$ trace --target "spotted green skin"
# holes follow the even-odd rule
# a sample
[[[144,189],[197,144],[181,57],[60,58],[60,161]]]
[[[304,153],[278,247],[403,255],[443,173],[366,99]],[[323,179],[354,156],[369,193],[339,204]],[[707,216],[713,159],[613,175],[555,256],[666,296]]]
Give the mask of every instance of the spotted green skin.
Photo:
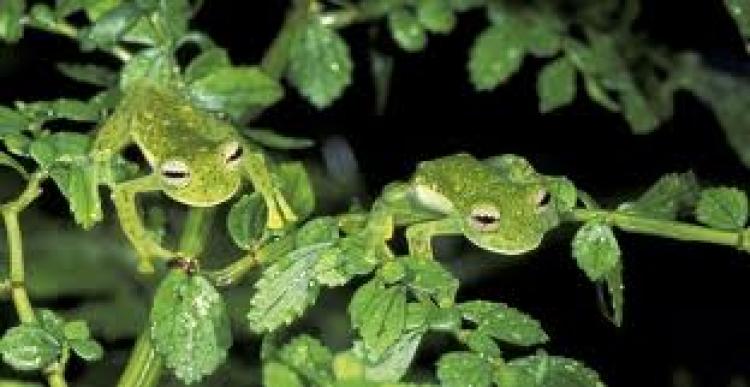
[[[178,202],[195,207],[207,207],[217,205],[230,199],[239,189],[243,180],[247,179],[264,198],[268,212],[268,229],[280,229],[285,223],[295,221],[296,217],[282,195],[274,185],[261,151],[242,139],[234,127],[195,107],[181,94],[175,90],[145,82],[137,82],[126,90],[122,100],[112,115],[99,130],[92,146],[91,155],[96,162],[105,163],[129,144],[135,144],[141,152],[152,170],[151,175],[111,185],[113,199],[123,231],[136,249],[141,260],[141,270],[151,271],[150,260],[155,257],[169,258],[179,254],[165,249],[152,240],[141,219],[136,206],[136,195],[143,192],[160,191]],[[179,185],[171,184],[162,171],[166,163],[178,162],[189,170],[188,183]],[[242,150],[241,157],[235,162],[228,162],[228,150],[237,149],[238,144]]]
[[[190,179],[187,186],[176,188],[159,179],[156,188],[175,200],[189,206],[202,207],[214,206],[227,200],[237,192],[241,182],[241,168],[227,168],[222,148],[234,141],[240,141],[239,135],[232,126],[194,108],[178,95],[156,87],[143,84],[131,90],[120,105],[118,113],[127,123],[132,139],[153,169],[157,169],[167,160],[179,160],[185,163],[190,171]],[[101,147],[101,143],[109,141],[105,132],[98,137],[96,147]]]
[[[538,247],[544,235],[553,225],[553,210],[547,205],[540,205],[539,200],[545,189],[540,179],[527,179],[520,181],[510,176],[501,169],[480,161],[468,154],[462,153],[420,163],[410,182],[414,198],[423,206],[443,215],[445,220],[451,223],[455,231],[463,235],[474,244],[485,250],[509,255],[522,254]],[[496,209],[499,216],[498,225],[492,230],[481,231],[472,226],[471,215],[476,207]],[[439,233],[449,233],[451,226],[443,226]]]

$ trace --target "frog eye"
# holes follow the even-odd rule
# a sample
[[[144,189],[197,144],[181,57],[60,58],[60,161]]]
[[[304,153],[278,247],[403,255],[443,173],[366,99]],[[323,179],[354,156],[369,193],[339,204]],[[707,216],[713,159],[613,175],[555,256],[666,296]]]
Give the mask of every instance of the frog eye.
[[[184,187],[189,181],[190,173],[187,165],[185,162],[178,160],[168,160],[161,165],[160,171],[163,178],[168,185],[175,187]]]
[[[243,153],[243,149],[237,141],[233,141],[224,145],[223,150],[224,159],[227,165],[231,167],[237,166],[242,157]]]
[[[499,219],[500,215],[498,210],[493,206],[487,205],[483,205],[473,208],[469,217],[469,223],[475,230],[483,232],[490,232],[496,230],[499,226]]]
[[[536,194],[534,199],[536,204],[540,206],[540,207],[544,207],[548,205],[551,201],[551,196],[549,192],[545,189],[540,189]]]

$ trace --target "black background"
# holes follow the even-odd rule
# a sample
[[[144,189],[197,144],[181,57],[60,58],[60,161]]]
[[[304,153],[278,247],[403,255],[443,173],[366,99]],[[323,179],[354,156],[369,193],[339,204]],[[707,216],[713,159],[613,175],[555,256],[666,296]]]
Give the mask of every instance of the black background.
[[[383,116],[374,113],[374,92],[368,74],[369,29],[360,25],[344,30],[356,65],[354,84],[332,108],[319,112],[289,89],[288,98],[261,116],[260,123],[289,134],[303,135],[322,140],[331,135],[344,136],[356,154],[370,194],[375,194],[385,182],[406,177],[417,161],[465,150],[481,157],[504,153],[525,155],[542,173],[567,175],[580,187],[608,204],[635,194],[666,172],[693,170],[705,185],[722,184],[745,187],[749,173],[730,149],[711,113],[688,94],[677,95],[675,117],[652,135],[633,136],[622,118],[595,105],[580,93],[574,105],[546,115],[538,115],[534,81],[542,61],[527,59],[522,71],[492,93],[475,93],[468,82],[465,67],[469,45],[486,24],[482,13],[463,14],[455,32],[448,36],[431,36],[427,50],[418,54],[400,53],[386,37],[375,41],[380,49],[396,56],[389,104]],[[610,386],[730,386],[745,386],[750,375],[750,304],[750,257],[729,248],[692,244],[618,233],[625,260],[626,310],[624,326],[617,330],[598,313],[595,291],[570,259],[569,245],[574,229],[564,227],[546,240],[542,248],[510,266],[462,288],[460,297],[466,299],[479,297],[509,303],[540,319],[552,338],[548,352],[581,359],[600,372]],[[696,1],[645,1],[637,26],[654,41],[677,50],[698,50],[714,65],[737,73],[749,69],[742,42],[720,0]],[[111,60],[95,53],[80,57],[75,44],[46,34],[29,32],[19,46],[0,49],[0,102],[70,96],[88,97],[94,90],[65,80],[52,69],[59,60]],[[256,64],[282,21],[286,2],[252,1],[248,9],[239,9],[236,1],[208,1],[192,26],[204,30],[229,51],[235,64]],[[484,264],[468,259],[461,265]]]

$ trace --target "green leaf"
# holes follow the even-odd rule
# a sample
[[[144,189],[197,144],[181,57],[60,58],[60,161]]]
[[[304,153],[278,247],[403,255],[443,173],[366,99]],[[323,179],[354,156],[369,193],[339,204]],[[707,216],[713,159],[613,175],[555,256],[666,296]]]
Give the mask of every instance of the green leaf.
[[[72,350],[80,357],[86,361],[91,362],[100,360],[104,356],[104,351],[100,344],[93,340],[70,340],[69,344]]]
[[[328,106],[343,93],[344,89],[351,83],[353,66],[348,46],[335,30],[323,25],[318,18],[311,18],[308,22],[301,26],[295,35],[290,47],[288,76],[292,84],[315,106],[320,109]]]
[[[336,380],[358,381],[363,380],[365,375],[365,368],[363,363],[352,351],[338,352],[333,361],[333,372]]]
[[[423,50],[427,44],[427,34],[417,18],[413,13],[406,9],[402,8],[389,13],[388,16],[388,26],[393,40],[404,50],[408,52],[417,52]]]
[[[44,101],[28,103],[17,103],[20,112],[36,121],[45,121],[49,120],[62,119],[85,122],[99,122],[102,118],[102,112],[98,105],[92,103],[76,100],[62,98],[52,101]]]
[[[578,199],[577,189],[571,181],[565,177],[544,177],[544,183],[550,194],[554,205],[558,213],[563,213],[568,211],[575,207]]]
[[[320,285],[314,280],[314,267],[320,256],[330,245],[329,243],[320,243],[295,250],[288,254],[264,271],[261,277],[255,284],[256,292],[250,301],[251,307],[246,316],[251,330],[259,333],[272,331],[284,325],[289,325],[294,319],[302,314],[305,308],[315,300],[319,292]]]
[[[637,201],[630,203],[624,203],[617,209],[625,212],[637,214],[641,216],[657,219],[668,220],[675,220],[678,216],[681,210],[693,207],[697,202],[700,190],[694,174],[691,171],[686,173],[675,173],[664,175],[647,190]]]
[[[492,365],[479,355],[467,352],[451,352],[442,356],[438,362],[437,367],[437,375],[443,387],[462,387],[466,386],[479,387],[488,387],[492,385]]]
[[[404,265],[401,261],[391,260],[384,263],[383,264],[378,272],[379,278],[384,281],[388,285],[396,283],[400,281],[404,278],[406,274],[406,270]]]
[[[375,246],[365,234],[356,234],[339,239],[337,244],[326,250],[321,256],[315,268],[316,278],[319,282],[330,287],[340,286],[348,282],[356,275],[366,274],[372,271],[382,259],[382,255],[379,252],[381,246]]]
[[[371,15],[374,17],[380,17],[384,15],[402,5],[402,0],[363,0],[358,2],[357,6],[362,10],[363,14]]]
[[[155,349],[164,359],[166,366],[172,370],[177,378],[187,384],[201,380],[205,376],[211,374],[225,361],[228,350],[232,343],[229,317],[222,297],[205,278],[198,276],[189,276],[180,270],[173,270],[164,279],[156,292],[150,318],[151,322],[151,336]]]
[[[579,229],[574,238],[572,245],[572,253],[580,269],[583,270],[591,281],[599,281],[619,264],[621,253],[619,246],[610,226],[607,225],[597,220],[593,220],[586,223]]]
[[[453,304],[455,299],[459,284],[458,280],[438,262],[433,260],[428,260],[412,257],[408,257],[402,261],[408,269],[409,273],[408,285],[413,289],[433,297],[439,306],[445,307]]]
[[[123,1],[121,0],[72,0],[75,1],[80,1],[87,15],[91,21],[96,21],[100,18],[107,12],[111,10]]]
[[[462,341],[466,346],[474,352],[485,356],[496,357],[500,357],[502,354],[494,339],[489,335],[479,330],[472,330],[466,333]]]
[[[540,73],[537,83],[537,91],[539,98],[539,109],[543,114],[569,104],[574,100],[576,92],[576,74],[575,69],[568,59],[562,57],[546,65]]]
[[[480,91],[493,89],[500,84],[504,82],[520,68],[525,52],[523,37],[520,32],[526,27],[518,24],[515,18],[509,18],[506,22],[490,26],[479,35],[471,48],[468,66],[470,78],[475,88]]]
[[[561,357],[540,354],[513,360],[507,363],[507,369],[500,372],[496,382],[503,387],[605,387],[597,374],[578,361]]]
[[[131,58],[123,67],[120,76],[120,89],[125,90],[136,81],[143,79],[147,79],[156,84],[163,85],[169,84],[170,80],[174,78],[174,70],[172,66],[172,61],[169,54],[165,51],[159,48],[148,48],[140,51]]]
[[[191,61],[185,70],[185,77],[188,82],[191,82],[208,76],[213,72],[219,69],[231,67],[231,61],[228,54],[225,49],[214,47],[203,52]]]
[[[59,341],[47,331],[34,324],[24,324],[8,329],[0,340],[0,350],[4,362],[13,368],[20,371],[36,370],[40,370],[46,367],[58,359],[61,353],[61,345]]]
[[[430,312],[426,317],[425,321],[429,321],[429,328],[434,331],[453,332],[457,332],[461,328],[462,320],[462,316],[459,310],[454,307],[435,307],[431,305],[425,309]],[[424,304],[418,303],[420,304],[409,304],[412,305],[418,305],[424,308]],[[421,309],[420,307],[415,310]]]
[[[263,364],[263,387],[303,387],[304,385],[300,379],[291,369],[284,365],[274,362]]]
[[[349,312],[353,327],[358,330],[362,338],[365,352],[368,360],[376,361],[382,357],[385,353],[401,336],[405,326],[406,312],[406,295],[403,288],[399,286],[386,287],[380,280],[375,279],[360,287],[354,295],[349,306]]]
[[[730,14],[733,18],[743,38],[747,40],[750,39],[750,0],[723,0]]]
[[[295,214],[299,219],[303,219],[309,216],[313,211],[315,207],[315,198],[311,183],[304,167],[301,162],[288,162],[280,165],[276,171],[276,176],[279,180],[279,188],[291,207]]]
[[[172,45],[184,36],[188,29],[188,21],[191,17],[192,12],[192,8],[189,0],[161,0],[157,2],[157,11],[158,20],[161,26],[161,31],[166,31],[169,39],[167,43]]]
[[[283,363],[306,378],[318,385],[324,385],[331,382],[333,378],[331,366],[333,361],[333,356],[330,350],[327,348],[317,339],[307,335],[302,335],[293,339],[276,353],[276,357]]]
[[[747,222],[748,218],[748,200],[746,194],[742,191],[736,188],[730,187],[719,187],[706,189],[702,191],[697,205],[696,212],[697,219],[701,222],[715,228],[727,230],[737,230],[743,228]]]
[[[477,324],[477,331],[484,333],[501,341],[520,346],[531,346],[545,343],[550,339],[537,321],[523,313],[502,303],[494,303],[486,301],[471,301],[457,305],[465,319]]]
[[[101,200],[99,195],[96,169],[90,166],[88,158],[88,152],[90,140],[88,136],[76,133],[66,132],[59,132],[39,139],[33,142],[30,147],[29,152],[41,168],[48,170],[52,178],[69,203],[70,208],[77,223],[86,230],[102,219]]]
[[[190,94],[195,103],[208,110],[222,112],[228,114],[236,119],[240,119],[251,107],[267,107],[279,101],[283,96],[283,89],[279,83],[263,72],[260,68],[252,66],[239,66],[235,67],[219,67],[210,72],[205,76],[196,80],[190,84]]]
[[[21,21],[25,8],[26,4],[25,0],[3,0],[0,4],[0,39],[4,40],[11,43],[17,42],[22,37],[23,31],[23,26]]]
[[[36,311],[36,313],[40,327],[52,335],[58,342],[62,342],[66,340],[64,329],[65,321],[53,311],[48,309],[41,309]]]
[[[106,67],[90,64],[58,63],[56,67],[62,74],[70,78],[79,82],[91,84],[96,86],[109,87],[116,85],[118,77],[117,73]]]
[[[355,342],[354,352],[363,362],[365,366],[365,373],[366,379],[379,382],[397,382],[406,374],[410,367],[416,354],[419,345],[425,332],[417,329],[412,331],[403,333],[389,349],[376,361],[368,360],[368,354],[361,341]]]
[[[87,30],[83,37],[82,41],[85,49],[89,49],[95,46],[106,48],[110,48],[116,44],[124,34],[134,26],[143,15],[143,11],[135,2],[122,2],[110,9],[98,18],[93,26]]]
[[[74,321],[71,321],[64,324],[63,329],[64,337],[68,340],[86,340],[90,338],[90,333],[89,328],[86,322],[82,320],[78,320]]]
[[[326,243],[331,243],[337,241],[339,237],[339,231],[337,222],[334,217],[324,216],[326,217],[318,217],[307,222],[298,230],[295,240],[295,244],[299,248],[315,244]]]
[[[750,80],[745,77],[715,70],[700,62],[696,56],[686,56],[685,63],[681,63],[680,79],[683,87],[691,92],[702,102],[710,107],[724,131],[728,142],[746,167],[750,167],[750,137],[747,130],[750,125],[750,116],[746,107],[750,105]],[[732,94],[732,98],[725,97]]]
[[[237,202],[233,204],[227,216],[227,228],[231,237],[236,245],[243,249],[248,250],[254,247],[260,240],[265,230],[266,225],[267,211],[262,196],[257,191],[250,194],[244,194]]]
[[[0,106],[0,140],[11,134],[16,134],[28,128],[30,124],[30,121],[27,117],[13,109],[4,106]]]
[[[454,14],[449,0],[424,0],[417,2],[416,8],[417,12],[417,17],[421,25],[427,30],[431,32],[445,34],[450,32],[454,27],[456,23],[456,18]]]
[[[538,11],[536,12],[529,12],[525,17],[523,22],[527,26],[523,31],[526,48],[530,54],[541,57],[550,57],[556,55],[562,47],[563,37],[566,36],[566,26],[557,13],[551,12]]]
[[[261,145],[266,148],[270,148],[284,150],[289,150],[306,149],[314,146],[315,142],[311,139],[285,136],[271,130],[257,129],[250,129],[242,132],[253,141]]]
[[[660,123],[660,119],[656,112],[652,108],[651,104],[641,92],[634,87],[630,87],[620,93],[620,105],[622,109],[622,113],[630,125],[632,131],[636,134],[646,134],[651,132],[657,128]]]
[[[34,4],[28,12],[28,24],[36,28],[52,32],[56,32],[56,28],[58,28],[58,21],[53,10],[47,4]]]

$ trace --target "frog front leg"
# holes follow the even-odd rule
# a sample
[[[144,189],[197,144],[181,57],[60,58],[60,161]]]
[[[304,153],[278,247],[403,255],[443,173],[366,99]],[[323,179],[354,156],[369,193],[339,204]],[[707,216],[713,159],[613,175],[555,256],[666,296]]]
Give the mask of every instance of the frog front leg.
[[[433,237],[447,235],[456,235],[461,234],[461,230],[455,220],[451,218],[443,218],[443,219],[418,223],[408,226],[405,231],[410,255],[415,258],[434,259],[431,242]]]
[[[136,204],[136,196],[140,193],[159,190],[159,175],[154,174],[117,184],[112,186],[112,197],[121,226],[126,236],[137,252],[139,259],[138,270],[142,272],[153,272],[153,265],[152,260],[157,257],[166,259],[174,257],[175,253],[162,247],[151,237],[142,220]]]
[[[296,215],[280,191],[275,185],[268,168],[263,155],[259,152],[249,152],[244,159],[243,167],[255,190],[260,193],[264,200],[268,210],[267,227],[270,229],[282,229],[286,223],[290,223],[297,220]]]

